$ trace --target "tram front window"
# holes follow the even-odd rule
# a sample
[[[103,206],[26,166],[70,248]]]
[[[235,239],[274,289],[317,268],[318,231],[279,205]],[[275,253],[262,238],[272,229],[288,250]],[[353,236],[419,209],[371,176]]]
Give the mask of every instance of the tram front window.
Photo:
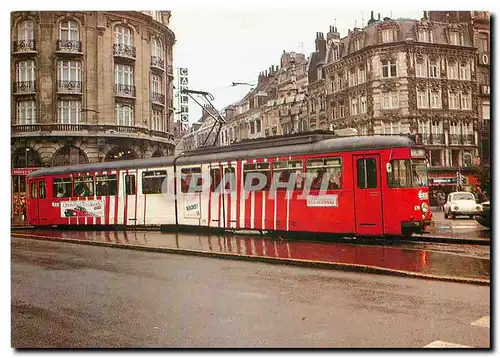
[[[388,183],[389,187],[396,188],[423,187],[428,186],[428,182],[427,165],[424,159],[415,159],[411,160],[391,160],[391,168],[388,172]]]

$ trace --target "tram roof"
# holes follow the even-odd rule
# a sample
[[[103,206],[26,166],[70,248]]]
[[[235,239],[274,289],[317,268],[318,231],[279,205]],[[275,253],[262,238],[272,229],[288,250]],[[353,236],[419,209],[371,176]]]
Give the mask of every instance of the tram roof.
[[[174,165],[183,165],[213,162],[222,162],[269,157],[280,157],[293,155],[314,154],[333,152],[340,152],[416,146],[415,142],[407,136],[382,135],[370,136],[357,136],[341,137],[330,134],[314,134],[312,135],[291,136],[285,137],[255,140],[237,143],[233,145],[221,147],[206,147],[183,153],[177,156],[169,156],[139,159],[114,161],[63,166],[40,169],[29,174],[30,178],[48,175],[77,173],[82,172],[118,170],[136,168],[154,168]]]

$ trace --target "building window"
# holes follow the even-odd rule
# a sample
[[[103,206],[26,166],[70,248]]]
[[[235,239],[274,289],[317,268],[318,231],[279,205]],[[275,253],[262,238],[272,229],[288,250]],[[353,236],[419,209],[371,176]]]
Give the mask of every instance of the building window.
[[[401,132],[401,122],[397,121],[398,122],[385,122],[381,121],[382,133],[382,134],[387,135],[391,135],[400,134]]]
[[[81,65],[79,61],[58,61],[58,77],[59,81],[81,81]]]
[[[131,66],[119,64],[115,64],[115,82],[116,84],[129,85],[133,85],[134,82],[133,77],[133,69]]]
[[[351,98],[351,115],[357,115],[358,113],[358,100],[357,98],[353,98],[352,100]]]
[[[453,31],[449,33],[450,40],[450,44],[455,45],[462,45],[463,43],[462,44],[463,37],[460,32],[454,31]]]
[[[343,103],[340,103],[339,110],[339,118],[344,118],[345,116],[345,107]]]
[[[134,109],[132,105],[121,103],[116,103],[115,109],[115,113],[117,124],[118,125],[127,126],[131,126],[134,124],[133,111]]]
[[[447,70],[448,74],[447,73],[448,79],[458,79],[458,63],[454,61],[450,61],[449,63],[448,61],[448,66]]]
[[[434,78],[438,78],[439,76],[439,64],[437,60],[431,60],[429,63],[429,77]]]
[[[435,167],[440,166],[442,166],[441,154],[442,150],[440,149],[433,149],[435,150],[431,150],[431,165]]]
[[[35,62],[32,60],[28,60],[24,61],[21,61],[16,64],[16,82],[30,82],[35,81]]]
[[[385,43],[391,42],[395,41],[395,33],[394,29],[385,29],[381,31],[382,38],[382,42]]]
[[[152,46],[151,48],[152,54],[151,52],[152,57],[162,62],[163,62],[164,58],[164,51],[162,42],[159,39],[155,38],[154,38],[152,42]]]
[[[257,133],[261,132],[261,121],[260,119],[256,119],[255,124],[256,122],[256,131]]]
[[[460,109],[459,96],[457,92],[449,92],[449,109]]]
[[[418,123],[418,133],[422,134],[423,138],[422,137],[424,144],[427,144],[427,139],[426,137],[429,133],[430,132],[429,127],[429,121],[421,120],[419,118]]]
[[[34,28],[33,21],[29,20],[25,20],[19,24],[18,29],[17,37],[18,41],[29,41],[34,40]]]
[[[163,110],[154,108],[152,111],[151,124],[151,128],[154,130],[161,131],[165,131],[165,122],[163,114]]]
[[[81,119],[81,102],[78,100],[59,100],[58,105],[59,123],[64,124],[76,124],[80,123]]]
[[[365,136],[367,136],[369,133],[368,129],[368,125],[364,125],[360,126],[360,135]]]
[[[32,124],[36,124],[36,108],[35,101],[21,101],[17,103],[17,124],[27,125]]]
[[[490,104],[482,104],[482,119],[490,119]]]
[[[78,25],[75,21],[69,20],[61,22],[60,27],[60,38],[61,40],[74,41],[78,41],[79,39],[79,32]]]
[[[340,56],[339,55],[339,50],[337,45],[334,45],[332,49],[333,55],[333,61],[337,61],[338,60]]]
[[[129,28],[122,26],[116,26],[115,31],[115,44],[130,46],[133,46],[133,39],[132,32]]]
[[[356,73],[354,69],[352,69],[349,73],[349,86],[356,86],[357,84],[357,78]]]
[[[478,50],[479,53],[488,53],[489,51],[489,38],[488,34],[484,33],[479,33]]]
[[[362,67],[358,69],[358,83],[365,83],[366,81],[366,71],[365,67]]]
[[[426,61],[422,59],[423,60],[417,60],[415,68],[416,72],[416,77],[427,77],[427,74]]]
[[[388,92],[384,92],[383,95],[383,108],[386,109],[398,108],[399,107],[398,98],[398,92],[396,91],[392,91]]]
[[[322,78],[322,69],[323,68],[319,67],[317,69],[317,80],[323,79]]]
[[[154,93],[162,94],[163,92],[162,79],[161,77],[156,75],[152,75],[151,78],[151,92]]]
[[[470,67],[468,63],[460,63],[459,73],[460,77],[460,80],[470,80],[471,78]]]
[[[468,92],[464,92],[460,94],[461,102],[461,109],[464,110],[470,110],[471,108],[471,94]]]
[[[430,107],[433,108],[440,108],[442,107],[441,102],[441,92],[432,90],[430,93]]]
[[[363,113],[367,113],[367,101],[366,96],[362,96],[360,99],[360,113],[365,114]]]
[[[390,60],[386,60],[382,61],[382,77],[384,78],[395,77],[396,75],[396,60],[394,59]]]
[[[421,89],[417,89],[417,108],[428,108],[428,93],[427,89],[423,90]]]
[[[419,42],[432,42],[432,31],[430,30],[421,30],[418,34]]]

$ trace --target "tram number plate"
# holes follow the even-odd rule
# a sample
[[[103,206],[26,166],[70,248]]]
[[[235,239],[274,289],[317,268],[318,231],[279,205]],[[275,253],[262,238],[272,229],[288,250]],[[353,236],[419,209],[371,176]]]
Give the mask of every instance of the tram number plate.
[[[337,193],[332,195],[328,195],[310,196],[307,197],[307,207],[338,207],[338,197]]]

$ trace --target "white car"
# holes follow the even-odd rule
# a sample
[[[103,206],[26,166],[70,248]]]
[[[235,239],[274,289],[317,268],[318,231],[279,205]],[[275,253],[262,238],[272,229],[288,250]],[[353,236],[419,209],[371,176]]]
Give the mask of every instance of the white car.
[[[448,195],[447,201],[444,205],[444,217],[452,219],[457,216],[461,215],[470,216],[470,218],[474,218],[475,215],[479,215],[481,213],[482,209],[481,205],[477,203],[473,194],[469,192],[453,192]]]

